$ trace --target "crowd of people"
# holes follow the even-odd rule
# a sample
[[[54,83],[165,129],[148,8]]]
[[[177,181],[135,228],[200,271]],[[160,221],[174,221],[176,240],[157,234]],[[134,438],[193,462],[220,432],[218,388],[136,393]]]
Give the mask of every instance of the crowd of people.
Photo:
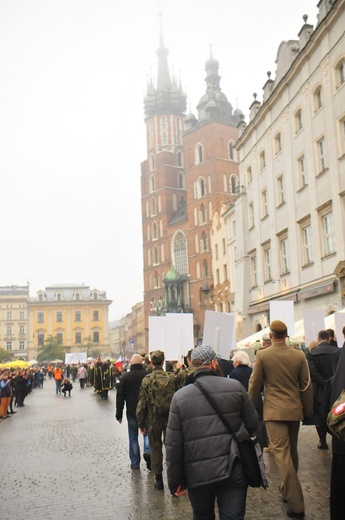
[[[194,520],[214,520],[214,508],[217,501],[220,520],[242,520],[245,515],[248,482],[234,436],[222,421],[221,416],[240,440],[256,434],[262,447],[271,451],[275,459],[281,479],[279,490],[283,502],[287,504],[286,514],[290,518],[305,518],[305,508],[303,492],[298,475],[298,436],[301,423],[315,426],[319,436],[319,450],[328,449],[326,417],[332,405],[345,384],[345,350],[336,346],[333,330],[320,331],[313,350],[305,351],[287,341],[288,331],[285,323],[277,320],[270,324],[270,332],[263,339],[252,364],[245,351],[235,351],[230,360],[219,359],[211,347],[202,345],[190,350],[183,365],[166,362],[162,351],[151,352],[150,364],[137,354],[132,357],[130,371],[121,378],[116,400],[116,418],[121,424],[126,403],[131,469],[139,469],[140,460],[139,431],[143,434],[143,459],[155,475],[154,488],[163,491],[163,444],[166,448],[168,487],[174,497],[187,491],[192,506]],[[331,520],[343,520],[345,516],[345,442],[332,437],[332,468],[330,510]]]
[[[248,481],[237,442],[257,435],[262,448],[272,451],[281,479],[279,494],[287,506],[286,515],[291,518],[305,518],[305,506],[302,487],[299,478],[298,435],[301,424],[315,426],[319,439],[318,450],[328,450],[328,441],[327,416],[334,402],[345,387],[345,348],[338,348],[332,330],[321,330],[313,343],[304,351],[288,342],[288,331],[285,323],[278,320],[271,322],[269,335],[264,336],[252,363],[245,351],[234,351],[229,360],[221,359],[208,345],[200,345],[189,351],[183,363],[166,361],[162,351],[151,352],[150,357],[134,353],[127,367],[116,366],[109,360],[98,359],[92,364],[64,367],[60,364],[26,369],[3,369],[0,373],[1,402],[0,407],[0,422],[12,416],[21,407],[33,388],[43,388],[45,378],[55,379],[56,393],[69,397],[77,378],[81,389],[93,386],[93,392],[106,400],[109,390],[116,388],[116,419],[121,425],[126,412],[128,432],[130,468],[137,471],[143,458],[148,470],[155,474],[154,487],[157,491],[164,490],[163,471],[163,455],[165,446],[167,469],[167,485],[173,497],[188,493],[193,511],[193,520],[212,520],[217,502],[220,520],[242,520],[245,516]],[[330,485],[330,520],[343,520],[345,516],[345,441],[332,436],[332,461]],[[142,450],[139,439],[142,433]]]

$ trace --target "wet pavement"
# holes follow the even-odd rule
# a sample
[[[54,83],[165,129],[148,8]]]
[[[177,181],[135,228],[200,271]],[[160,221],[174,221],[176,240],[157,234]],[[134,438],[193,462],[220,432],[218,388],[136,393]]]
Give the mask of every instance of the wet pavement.
[[[145,462],[138,471],[131,470],[128,454],[127,423],[125,417],[121,426],[115,419],[115,391],[110,391],[108,401],[93,394],[93,388],[80,389],[76,381],[71,398],[55,395],[55,382],[47,380],[43,389],[35,389],[26,399],[24,408],[17,409],[17,413],[9,418],[0,422],[1,460],[0,515],[3,519],[11,517],[15,520],[94,520],[139,520],[158,519],[167,520],[192,518],[191,508],[187,497],[172,498],[166,485],[164,492],[153,489],[154,475],[147,471]],[[314,427],[302,426],[299,439],[300,477],[305,497],[306,511],[306,520],[326,520],[330,517],[328,511],[331,452],[317,450],[317,435]],[[266,451],[264,455],[270,487],[266,490],[249,488],[247,504],[246,520],[286,519],[286,506],[281,499],[278,488],[280,482],[272,454]]]

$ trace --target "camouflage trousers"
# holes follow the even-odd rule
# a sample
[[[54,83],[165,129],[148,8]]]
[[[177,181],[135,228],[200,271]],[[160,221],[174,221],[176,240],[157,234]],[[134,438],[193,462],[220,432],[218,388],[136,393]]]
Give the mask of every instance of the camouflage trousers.
[[[151,466],[153,474],[163,474],[163,444],[165,444],[166,426],[160,426],[150,425],[149,430],[149,439],[151,454]]]

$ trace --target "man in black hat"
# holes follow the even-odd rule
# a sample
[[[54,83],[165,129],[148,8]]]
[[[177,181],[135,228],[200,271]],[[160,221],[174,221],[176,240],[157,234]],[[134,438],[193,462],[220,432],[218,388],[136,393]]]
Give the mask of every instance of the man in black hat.
[[[259,403],[263,384],[264,386],[264,394],[263,417],[266,425],[270,446],[275,458],[282,480],[280,488],[283,500],[288,503],[287,516],[293,518],[304,518],[305,514],[304,500],[301,485],[297,475],[298,467],[298,457],[297,446],[300,421],[312,415],[312,387],[308,367],[304,353],[285,343],[288,333],[286,324],[279,320],[275,320],[270,325],[270,331],[269,335],[273,345],[269,348],[258,351],[252,375],[249,384],[249,394],[255,406]]]
[[[163,455],[162,450],[165,440],[165,436],[171,400],[176,390],[174,374],[168,373],[163,369],[164,357],[164,352],[159,350],[151,352],[150,356],[153,367],[153,371],[142,380],[136,413],[138,424],[142,433],[146,434],[146,426],[148,422],[149,433],[149,440],[151,452],[151,464],[152,470],[155,474],[155,489],[162,490],[164,489],[162,474],[163,472]]]

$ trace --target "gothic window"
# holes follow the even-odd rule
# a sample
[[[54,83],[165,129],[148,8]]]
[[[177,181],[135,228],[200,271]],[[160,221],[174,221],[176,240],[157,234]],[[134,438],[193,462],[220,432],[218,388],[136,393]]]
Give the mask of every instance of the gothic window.
[[[154,175],[152,175],[150,176],[149,185],[149,189],[150,193],[154,192],[156,188],[155,185],[155,179]]]
[[[178,151],[177,156],[177,165],[180,167],[184,166],[183,165],[183,156],[182,151]]]
[[[200,143],[196,145],[195,152],[195,164],[199,164],[203,162],[203,148],[201,144]]]
[[[158,250],[159,249],[155,246],[153,249],[153,264],[156,265],[159,263]]]
[[[157,226],[156,222],[153,222],[152,227],[152,239],[155,240],[158,238],[157,227]]]
[[[179,172],[178,177],[178,187],[182,189],[186,188],[185,187],[184,178],[184,174],[183,172]]]
[[[206,210],[204,204],[201,204],[200,208],[199,215],[200,224],[202,224],[206,223]]]
[[[188,273],[187,252],[187,244],[185,236],[182,232],[178,232],[175,236],[174,240],[173,245],[174,265],[176,270],[180,275]]]
[[[157,271],[154,274],[154,287],[155,289],[159,287],[159,277]]]
[[[203,232],[201,236],[201,252],[206,252],[208,249],[208,241],[207,236],[205,232]]]
[[[200,198],[205,196],[206,194],[205,182],[204,178],[200,177],[197,182],[197,198]]]
[[[235,156],[234,146],[234,142],[232,141],[230,141],[229,144],[229,158],[230,160],[234,160]]]
[[[237,179],[236,175],[232,175],[230,178],[230,182],[231,192],[233,194],[237,193],[236,192],[237,183]]]
[[[151,200],[151,216],[157,215],[156,214],[156,201],[154,197],[152,197]]]
[[[155,167],[154,155],[152,154],[150,154],[150,170],[152,171]]]
[[[208,269],[208,264],[206,260],[204,260],[203,265],[203,277],[206,278],[209,276]]]

